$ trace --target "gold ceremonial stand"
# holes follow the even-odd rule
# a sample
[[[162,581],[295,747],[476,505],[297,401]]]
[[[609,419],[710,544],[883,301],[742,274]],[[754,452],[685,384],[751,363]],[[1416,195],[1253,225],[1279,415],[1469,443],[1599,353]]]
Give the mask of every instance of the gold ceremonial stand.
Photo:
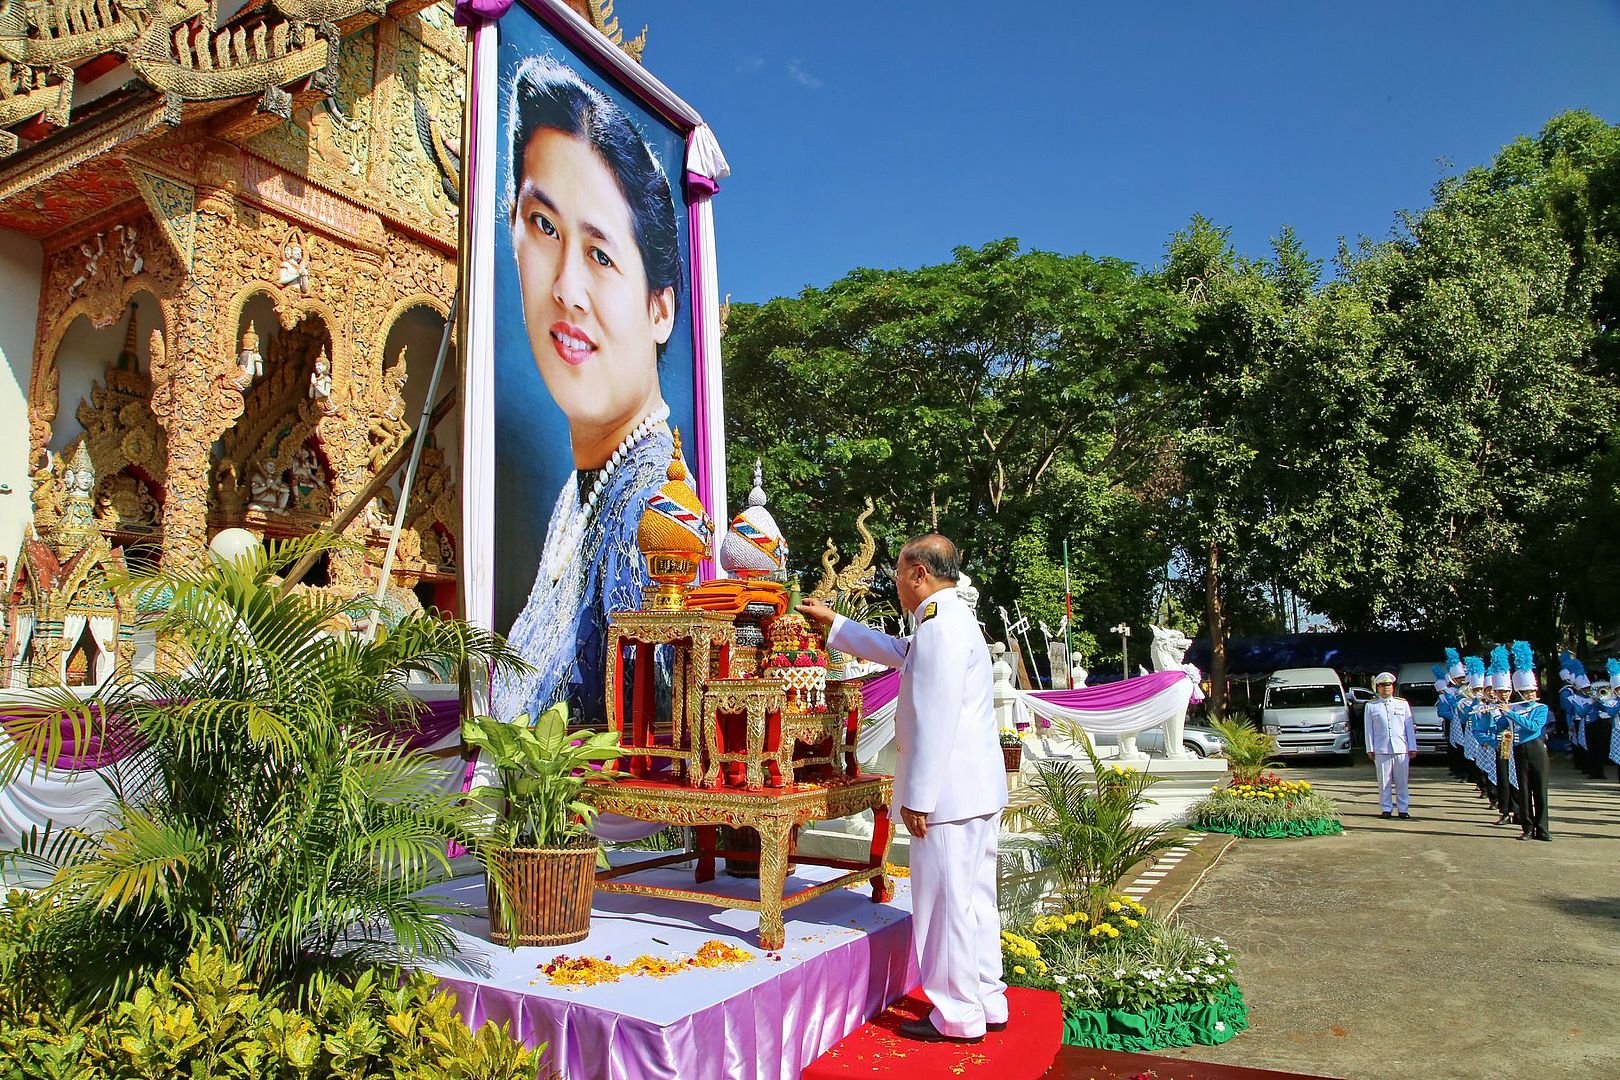
[[[718,676],[728,675],[735,634],[732,620],[724,614],[685,610],[646,610],[612,614],[607,636],[608,676],[605,699],[608,727],[623,733],[627,716],[631,729],[622,740],[623,753],[631,759],[626,770],[635,778],[645,778],[651,774],[651,757],[673,758],[680,774],[694,784],[704,781],[704,764],[713,752],[703,725],[703,687],[709,682],[711,658],[716,664]],[[672,673],[671,728],[667,745],[658,743],[654,697],[654,648],[659,645],[675,646],[675,661]],[[628,704],[623,700],[627,649],[630,654],[631,685]]]
[[[864,776],[825,784],[806,784],[773,791],[714,790],[648,781],[596,781],[587,786],[585,795],[600,810],[640,820],[696,827],[697,848],[668,854],[598,872],[596,888],[602,891],[642,895],[759,912],[759,946],[770,951],[783,948],[785,941],[783,910],[840,888],[870,879],[874,903],[888,902],[893,890],[883,866],[891,831],[889,809],[893,780],[885,776]],[[759,899],[737,898],[694,890],[620,880],[634,873],[696,859],[695,883],[713,881],[717,856],[737,861],[759,861]],[[793,833],[806,822],[850,816],[867,809],[874,809],[874,832],[866,861],[803,856],[793,850]],[[847,871],[835,878],[785,895],[786,867],[790,858],[798,864],[830,867]],[[716,826],[755,828],[761,841],[759,853],[717,849]]]
[[[846,886],[871,880],[874,902],[886,902],[893,893],[883,865],[890,837],[891,777],[859,774],[854,741],[860,723],[861,695],[858,684],[832,684],[826,712],[789,711],[785,684],[772,678],[729,678],[734,631],[730,616],[708,612],[663,610],[612,614],[608,637],[607,720],[620,733],[629,777],[590,782],[583,795],[599,810],[643,821],[695,827],[696,848],[614,867],[597,873],[597,889],[756,911],[760,914],[759,939],[763,949],[780,949],[784,943],[783,909]],[[696,860],[695,884],[714,880],[716,857],[759,863],[759,899],[732,898],[698,890],[646,884],[623,879],[641,871]],[[808,822],[852,816],[870,808],[875,814],[873,837],[866,860],[808,857],[795,854],[796,829]],[[669,731],[659,732],[653,690],[654,646],[674,648],[674,690]],[[846,871],[831,880],[784,895],[788,861]],[[716,827],[753,828],[760,838],[760,851],[719,850]],[[652,769],[652,758],[670,758],[673,768],[661,776]],[[628,656],[631,686],[626,702],[624,688]],[[800,746],[809,748],[809,756],[793,756]]]

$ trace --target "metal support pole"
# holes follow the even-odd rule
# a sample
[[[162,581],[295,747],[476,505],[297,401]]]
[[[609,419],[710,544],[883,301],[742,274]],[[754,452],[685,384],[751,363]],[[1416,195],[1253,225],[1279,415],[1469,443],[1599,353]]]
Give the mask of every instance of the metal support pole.
[[[450,315],[446,320],[429,385],[423,400],[423,407],[414,436],[414,443],[402,483],[395,516],[381,569],[381,573],[375,599],[380,603],[385,599],[400,535],[404,524],[410,496],[421,454],[430,430],[432,413],[454,326],[455,313],[459,308],[459,287],[450,304]],[[367,633],[368,640],[374,639],[378,620],[373,618]]]

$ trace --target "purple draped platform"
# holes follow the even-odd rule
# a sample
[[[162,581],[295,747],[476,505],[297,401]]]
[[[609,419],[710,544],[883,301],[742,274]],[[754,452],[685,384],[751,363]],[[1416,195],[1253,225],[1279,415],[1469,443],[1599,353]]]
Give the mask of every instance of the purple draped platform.
[[[901,880],[890,904],[872,904],[869,888],[838,890],[787,910],[785,948],[773,955],[758,949],[756,914],[639,896],[598,893],[595,898],[590,938],[571,947],[509,949],[489,942],[485,919],[469,916],[456,935],[457,956],[425,967],[457,994],[459,1010],[470,1025],[504,1021],[525,1045],[549,1044],[548,1062],[572,1080],[668,1077],[697,1080],[744,1076],[793,1080],[810,1063],[919,982],[912,955],[909,882]],[[631,976],[600,986],[553,987],[540,969],[559,955],[596,957],[624,964],[645,953],[665,959],[694,955],[704,942],[717,939],[755,954],[749,963],[729,968],[685,970],[666,978]],[[435,891],[481,911],[484,905],[482,876],[437,885]],[[668,868],[637,875],[639,881],[691,888],[691,870]],[[756,883],[721,876],[706,889],[737,896],[757,895]],[[788,880],[802,885],[840,872],[803,866]]]
[[[136,733],[114,720],[108,724],[92,723],[80,739],[72,717],[62,717],[58,720],[62,741],[62,752],[55,761],[45,763],[55,768],[70,771],[91,771],[103,769],[139,751],[145,744]],[[422,711],[406,725],[389,727],[380,725],[374,730],[380,734],[391,734],[411,750],[424,750],[439,745],[459,730],[461,713],[459,700],[421,702]],[[34,706],[13,706],[0,713],[0,730],[13,731],[23,724],[58,710]],[[92,703],[88,707],[89,715],[100,721],[100,707]]]

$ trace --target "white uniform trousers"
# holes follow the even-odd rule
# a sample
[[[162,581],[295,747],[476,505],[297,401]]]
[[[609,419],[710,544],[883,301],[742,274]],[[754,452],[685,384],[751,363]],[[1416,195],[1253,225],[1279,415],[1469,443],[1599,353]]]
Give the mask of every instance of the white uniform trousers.
[[[1379,753],[1374,756],[1380,791],[1380,805],[1383,812],[1397,811],[1404,813],[1409,811],[1409,759],[1407,753]]]
[[[929,823],[924,838],[912,837],[910,855],[914,939],[923,987],[934,1007],[929,1019],[941,1033],[964,1039],[984,1035],[986,1024],[1007,1022],[1006,984],[1002,980],[1002,955],[997,897],[997,865],[1000,811],[993,814],[953,822]]]

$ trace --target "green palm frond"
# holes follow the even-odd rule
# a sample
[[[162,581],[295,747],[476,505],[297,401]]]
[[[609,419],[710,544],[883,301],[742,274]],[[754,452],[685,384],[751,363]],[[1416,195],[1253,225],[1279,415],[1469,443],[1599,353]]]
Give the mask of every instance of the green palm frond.
[[[128,908],[141,915],[158,905],[169,905],[184,886],[188,872],[203,867],[209,860],[208,840],[182,822],[162,821],[132,807],[121,807],[118,826],[100,835],[84,856],[60,868],[52,888],[68,897],[120,915]]]
[[[301,592],[281,593],[276,575],[307,552],[343,546],[323,539],[272,545],[233,564],[130,575],[117,583],[161,634],[177,666],[143,674],[124,670],[97,695],[94,708],[62,695],[16,721],[0,763],[10,776],[38,761],[58,763],[63,747],[107,727],[101,717],[112,716],[146,747],[107,770],[115,797],[110,831],[94,839],[36,836],[10,858],[40,860],[53,874],[64,912],[57,933],[73,979],[101,994],[206,942],[218,944],[263,983],[296,982],[318,967],[386,958],[392,962],[450,947],[446,902],[417,895],[448,868],[448,840],[479,850],[488,812],[435,785],[432,760],[388,733],[421,712],[405,685],[414,673],[452,677],[467,667],[518,670],[521,660],[496,635],[433,615],[411,617],[373,642],[329,635],[325,628],[339,612],[369,610],[367,601],[336,601]]]

